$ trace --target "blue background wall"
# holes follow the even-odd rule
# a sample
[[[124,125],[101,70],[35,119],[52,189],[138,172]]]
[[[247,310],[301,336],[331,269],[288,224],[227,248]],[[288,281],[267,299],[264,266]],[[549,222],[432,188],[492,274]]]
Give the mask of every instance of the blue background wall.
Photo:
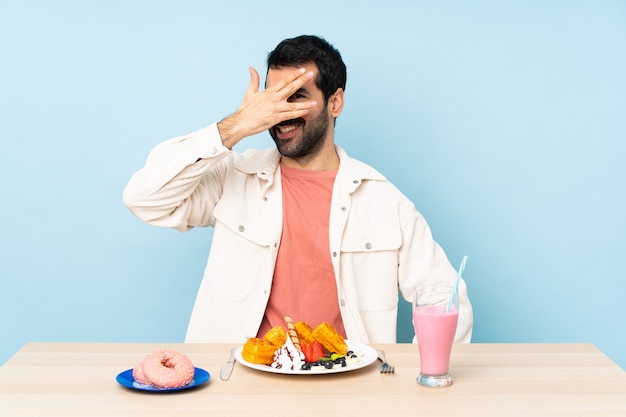
[[[265,72],[264,57],[281,39],[305,33],[324,36],[341,50],[349,70],[346,107],[337,124],[337,140],[348,152],[378,168],[415,202],[456,267],[464,254],[470,255],[465,276],[475,308],[474,342],[592,342],[626,368],[626,274],[624,264],[626,241],[626,1],[475,1],[305,2],[287,5],[283,2],[228,2],[212,7],[205,1],[46,1],[2,0],[0,7],[0,123],[1,239],[0,262],[0,364],[28,341],[182,341],[211,240],[211,229],[194,230],[186,234],[148,226],[131,216],[122,205],[121,192],[132,173],[142,165],[149,150],[163,140],[204,126],[235,110],[248,86],[248,65]],[[400,342],[411,338],[408,304],[401,305]],[[245,147],[273,146],[265,133],[240,144]]]

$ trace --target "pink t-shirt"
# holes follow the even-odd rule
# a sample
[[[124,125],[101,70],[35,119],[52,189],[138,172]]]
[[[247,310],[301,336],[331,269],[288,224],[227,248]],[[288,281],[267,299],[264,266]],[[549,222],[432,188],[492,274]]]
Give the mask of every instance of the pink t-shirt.
[[[290,315],[295,322],[301,320],[315,328],[319,323],[327,321],[345,338],[345,331],[340,313],[336,283],[330,255],[328,228],[332,190],[337,171],[313,171],[290,168],[281,164],[281,169],[283,196],[283,230],[277,258],[270,297],[258,335],[260,338],[271,328],[278,325],[285,327],[284,315]]]

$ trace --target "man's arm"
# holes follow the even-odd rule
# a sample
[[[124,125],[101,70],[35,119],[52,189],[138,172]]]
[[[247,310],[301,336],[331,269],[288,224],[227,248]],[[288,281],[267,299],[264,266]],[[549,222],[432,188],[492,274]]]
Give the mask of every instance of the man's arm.
[[[301,117],[318,104],[314,101],[304,102],[292,102],[287,100],[314,75],[296,67],[290,75],[275,85],[263,91],[259,91],[259,76],[255,69],[250,68],[251,79],[248,89],[238,110],[218,123],[184,136],[172,139],[158,145],[151,151],[144,167],[132,177],[123,193],[124,202],[135,215],[148,223],[165,227],[171,227],[184,231],[194,227],[214,224],[213,208],[219,200],[228,163],[225,159],[234,145],[246,137],[259,133],[285,120]]]
[[[217,127],[213,124],[197,131],[165,141],[152,149],[144,166],[133,175],[124,189],[123,196],[124,203],[132,213],[147,223],[163,227],[170,227],[185,231],[195,226],[211,225],[214,221],[212,211],[220,197],[222,188],[222,181],[229,164],[227,157],[231,152],[223,146]]]
[[[448,286],[453,285],[457,274],[443,250],[433,238],[431,230],[423,216],[415,209],[414,205],[408,201],[403,205],[401,219],[402,223],[403,243],[400,250],[399,267],[399,287],[405,299],[411,303],[415,288],[426,285],[431,286]],[[464,279],[459,282],[459,317],[455,339],[456,343],[470,343],[473,327],[473,311]]]

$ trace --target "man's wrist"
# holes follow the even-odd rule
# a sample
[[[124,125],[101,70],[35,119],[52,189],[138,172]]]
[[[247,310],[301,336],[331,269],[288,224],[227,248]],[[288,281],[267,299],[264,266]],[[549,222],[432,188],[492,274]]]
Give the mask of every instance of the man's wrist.
[[[238,143],[243,137],[239,136],[237,132],[237,124],[235,115],[231,115],[218,122],[217,125],[218,131],[220,135],[223,145],[229,149],[232,149],[236,143]]]

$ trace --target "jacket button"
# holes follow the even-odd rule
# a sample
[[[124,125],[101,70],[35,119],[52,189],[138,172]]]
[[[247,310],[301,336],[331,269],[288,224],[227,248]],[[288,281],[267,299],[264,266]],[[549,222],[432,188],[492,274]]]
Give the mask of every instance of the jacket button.
[[[370,250],[372,248],[372,244],[368,242],[365,244],[366,249]]]
[[[348,209],[344,206],[342,208],[341,206],[341,211],[344,212]]]
[[[217,148],[212,146],[212,148],[211,146],[209,150],[210,154],[212,154],[213,155],[217,153]]]
[[[337,252],[333,252],[332,256],[335,257],[337,256]]]
[[[241,224],[238,228],[239,232],[243,232],[245,231],[245,227],[242,225]]]

